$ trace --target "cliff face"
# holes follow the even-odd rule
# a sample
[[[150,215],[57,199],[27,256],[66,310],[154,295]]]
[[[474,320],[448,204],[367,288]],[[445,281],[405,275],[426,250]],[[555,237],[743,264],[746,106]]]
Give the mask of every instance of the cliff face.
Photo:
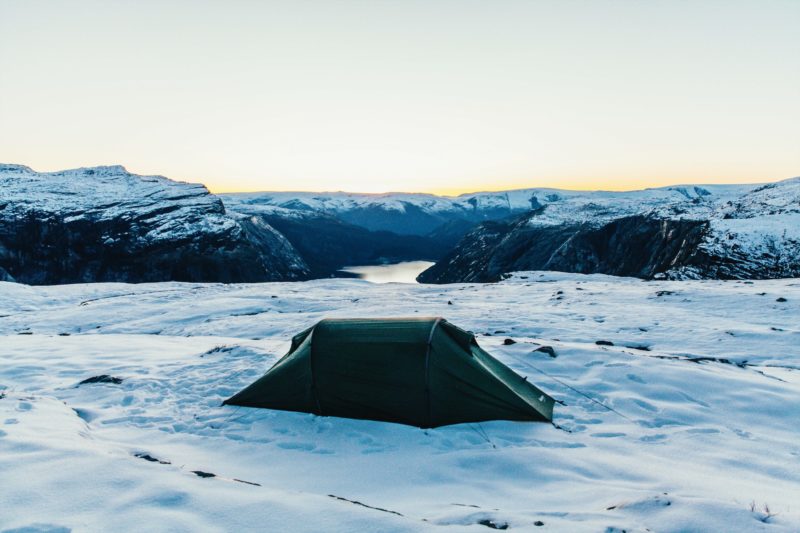
[[[471,233],[444,259],[420,275],[419,281],[430,283],[479,282],[499,281],[507,272],[526,270],[551,270],[582,273],[598,273],[649,278],[666,271],[674,265],[692,261],[707,224],[700,221],[674,221],[635,216],[622,218],[598,227],[585,224],[532,227],[523,221],[512,224],[484,224]]]
[[[98,167],[51,173],[38,173],[19,165],[0,165],[0,277],[31,285],[104,281],[135,282],[168,281],[246,282],[303,279],[308,275],[308,268],[285,238],[262,221],[228,215],[220,200],[200,185],[175,182],[159,176],[140,176],[129,173],[122,167]]]
[[[800,180],[796,179],[754,188],[719,187],[714,193],[702,187],[668,189],[684,196],[665,195],[666,189],[632,193],[569,193],[563,196],[552,196],[536,209],[509,222],[484,223],[468,233],[450,253],[418,277],[420,282],[437,283],[497,281],[509,272],[527,270],[547,270],[670,279],[763,279],[800,276]]]

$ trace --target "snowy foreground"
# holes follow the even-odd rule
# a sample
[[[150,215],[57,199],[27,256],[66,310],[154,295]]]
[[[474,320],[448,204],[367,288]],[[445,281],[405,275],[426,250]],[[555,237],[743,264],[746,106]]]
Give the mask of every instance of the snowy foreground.
[[[800,280],[744,282],[653,282],[596,276],[524,272],[498,285],[374,285],[359,279],[241,285],[163,283],[138,285],[108,284],[35,287],[0,282],[0,436],[0,531],[414,531],[487,531],[491,527],[538,531],[800,531]],[[289,347],[289,337],[324,317],[369,317],[437,314],[477,334],[482,346],[560,401],[555,410],[555,425],[507,422],[460,425],[425,431],[400,425],[274,411],[220,406],[221,401],[261,375]],[[78,383],[101,374],[123,379],[121,383]],[[557,358],[533,350],[540,344],[554,347]]]

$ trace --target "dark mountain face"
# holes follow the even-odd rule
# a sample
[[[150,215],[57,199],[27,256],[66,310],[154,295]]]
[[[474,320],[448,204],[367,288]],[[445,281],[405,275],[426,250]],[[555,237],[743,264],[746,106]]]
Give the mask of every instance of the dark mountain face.
[[[406,203],[403,211],[386,210],[382,206],[370,205],[363,206],[336,214],[341,220],[352,225],[362,227],[372,231],[387,231],[401,235],[424,235],[434,230],[449,219],[437,213],[430,213],[410,203]]]
[[[309,266],[312,277],[329,277],[344,266],[366,265],[409,260],[436,260],[443,256],[455,242],[453,238],[444,240],[427,236],[411,235],[403,235],[386,231],[371,231],[359,226],[346,223],[332,216],[316,215],[285,217],[273,215],[261,215],[262,219],[285,236]]]
[[[566,191],[542,196],[533,210],[508,223],[485,223],[472,230],[441,260],[418,277],[418,281],[434,283],[497,281],[510,271],[547,270],[670,279],[767,279],[800,276],[800,178],[755,187],[745,186],[672,187],[624,193]]]
[[[9,276],[18,282],[32,284],[53,284],[110,281],[121,282],[187,281],[249,282],[300,278],[304,272],[291,264],[297,259],[274,246],[281,241],[250,222],[228,232],[213,235],[201,234],[166,240],[152,241],[142,238],[143,229],[136,221],[119,218],[101,221],[89,219],[67,220],[63,217],[43,217],[31,212],[24,219],[5,218],[0,209],[0,260]],[[112,242],[108,239],[109,235],[115,236]]]
[[[468,234],[446,257],[419,276],[420,282],[435,283],[499,281],[507,272],[527,270],[553,270],[588,274],[593,273],[650,278],[678,265],[687,264],[693,260],[707,224],[701,221],[654,219],[642,216],[625,217],[596,228],[588,224],[572,224],[532,227],[526,216],[511,224],[491,223],[483,224]]]
[[[163,178],[134,176],[117,166],[40,175],[24,167],[0,168],[0,180],[5,188],[0,195],[0,277],[28,284],[52,284],[109,281],[126,282],[182,281],[203,282],[249,282],[306,278],[309,270],[285,238],[262,221],[227,215],[221,202],[203,187],[172,182]],[[94,194],[82,195],[82,190],[93,190]]]

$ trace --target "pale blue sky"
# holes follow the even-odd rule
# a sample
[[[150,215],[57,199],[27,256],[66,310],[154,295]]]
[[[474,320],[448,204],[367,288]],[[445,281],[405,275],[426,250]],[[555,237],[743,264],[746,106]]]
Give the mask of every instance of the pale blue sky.
[[[269,2],[0,0],[0,161],[22,163],[41,171],[118,162],[133,171],[207,183],[213,190],[420,190],[444,192],[536,186],[621,189],[681,182],[767,181],[800,175],[800,0],[726,1],[381,1]]]

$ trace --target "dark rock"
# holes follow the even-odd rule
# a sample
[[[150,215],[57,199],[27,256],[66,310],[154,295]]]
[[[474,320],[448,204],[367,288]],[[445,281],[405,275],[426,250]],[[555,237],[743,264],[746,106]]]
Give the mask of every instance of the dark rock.
[[[534,526],[540,527],[538,526],[544,526],[544,522],[538,520],[534,522]]]
[[[632,349],[643,351],[651,351],[650,347],[646,345],[628,345],[625,347]]]
[[[77,385],[91,384],[98,383],[102,383],[121,384],[124,380],[121,378],[115,377],[108,375],[102,374],[104,375],[93,376],[82,381]]]
[[[658,219],[640,215],[620,218],[599,226],[587,223],[537,226],[532,226],[529,221],[536,215],[526,214],[512,222],[489,222],[482,224],[466,235],[453,251],[419,276],[418,280],[425,283],[480,282],[498,281],[508,272],[528,270],[551,270],[584,273],[596,273],[651,278],[658,274],[692,261],[709,223],[701,221]]]
[[[204,478],[211,478],[216,477],[216,474],[211,473],[202,471],[197,470],[191,472],[193,473],[199,477]]]
[[[261,484],[240,479],[234,478],[233,481],[249,485],[256,486],[262,486]]]
[[[503,345],[511,345],[516,344],[516,341],[510,338],[506,338],[503,342]]]
[[[544,346],[540,346],[533,351],[535,352],[539,352],[544,353],[548,355],[553,358],[554,358],[558,357],[553,347],[542,345]]]
[[[509,525],[506,523],[499,524],[489,519],[482,519],[477,522],[478,524],[483,525],[492,529],[501,530],[505,530],[509,528]]]
[[[783,297],[780,297],[776,299],[776,302],[783,303],[788,301],[787,299]]]
[[[604,340],[599,340],[595,342],[596,345],[605,346],[614,346],[614,343],[610,341]]]
[[[133,453],[135,457],[143,459],[149,462],[156,462],[160,464],[171,464],[169,461],[161,460],[154,457],[149,454],[142,452]]]

